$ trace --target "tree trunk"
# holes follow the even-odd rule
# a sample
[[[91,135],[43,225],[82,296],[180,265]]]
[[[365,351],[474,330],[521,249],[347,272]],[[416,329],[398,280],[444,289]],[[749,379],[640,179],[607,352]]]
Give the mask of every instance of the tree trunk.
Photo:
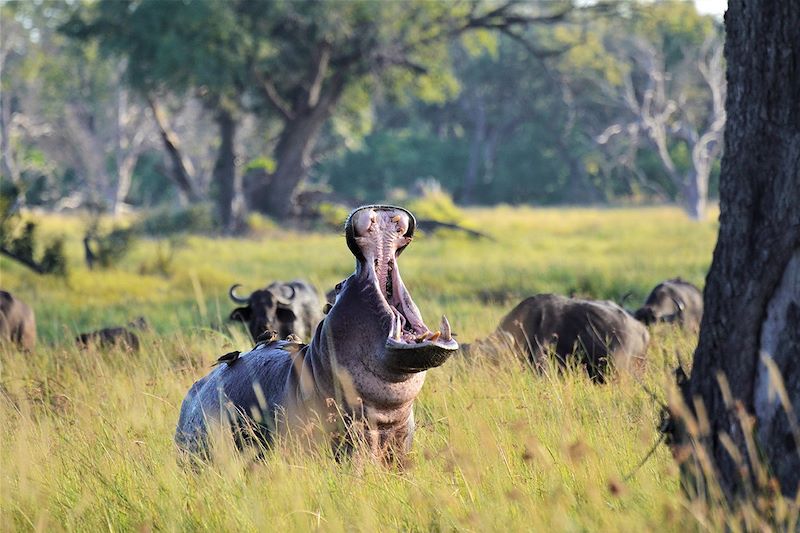
[[[800,213],[800,2],[768,2],[730,0],[725,18],[727,35],[725,47],[728,80],[726,141],[720,180],[720,231],[704,294],[705,313],[690,380],[682,386],[683,398],[701,425],[686,424],[703,467],[690,478],[707,481],[714,476],[727,497],[764,490],[778,482],[784,495],[793,496],[800,485],[800,434],[796,409],[800,409]]]
[[[194,177],[195,171],[190,159],[183,154],[180,141],[177,135],[170,126],[165,112],[153,96],[148,96],[147,99],[158,127],[163,144],[173,166],[172,175],[173,180],[178,187],[179,193],[184,203],[196,201],[198,197],[194,183]]]
[[[481,149],[486,139],[487,134],[486,113],[483,103],[478,97],[471,103],[475,113],[474,118],[474,129],[470,145],[469,154],[460,197],[460,203],[467,205],[472,204],[474,192],[477,184],[481,165]]]
[[[119,158],[117,170],[118,178],[112,212],[114,216],[121,214],[121,208],[130,191],[132,184],[132,180],[133,174],[138,157],[138,151],[134,152],[132,151]]]
[[[214,169],[214,179],[217,186],[217,198],[219,217],[225,232],[234,233],[241,229],[242,222],[241,217],[242,213],[237,204],[236,197],[241,188],[236,170],[235,140],[236,130],[236,122],[231,112],[221,109],[217,116],[217,122],[219,127],[220,145]]]
[[[570,147],[566,139],[567,135],[559,135],[554,138],[554,143],[561,160],[567,164],[569,173],[567,180],[569,184],[571,202],[580,205],[589,205],[602,200],[596,188],[591,182],[579,155],[576,154],[574,148]]]
[[[708,193],[708,172],[705,172],[705,176],[702,176],[700,171],[692,168],[689,172],[683,187],[682,195],[685,209],[690,218],[697,221],[704,220],[706,216],[707,201]]]
[[[341,96],[344,86],[343,80],[338,77],[330,81],[329,87],[319,97],[314,99],[313,105],[304,105],[290,117],[286,117],[275,152],[277,163],[276,171],[264,182],[255,184],[248,195],[247,202],[250,208],[273,216],[280,220],[285,220],[291,214],[295,189],[306,178],[311,165],[313,151],[316,146],[321,129],[330,117]]]
[[[0,93],[0,176],[8,179],[15,185],[19,183],[20,179],[20,175],[14,157],[10,136],[12,130],[11,125],[11,91],[5,90]]]

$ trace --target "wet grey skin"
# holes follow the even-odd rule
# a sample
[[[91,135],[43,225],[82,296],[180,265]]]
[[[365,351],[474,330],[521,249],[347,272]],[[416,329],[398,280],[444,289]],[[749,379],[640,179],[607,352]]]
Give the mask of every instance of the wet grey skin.
[[[358,208],[350,214],[345,225],[346,242],[356,259],[355,272],[341,284],[330,311],[317,328],[309,345],[277,340],[257,345],[254,349],[218,366],[192,386],[182,404],[175,439],[181,449],[191,452],[204,452],[208,446],[209,428],[221,422],[231,422],[235,429],[247,426],[256,429],[248,434],[268,445],[276,434],[292,433],[311,440],[327,439],[334,445],[342,445],[342,435],[359,433],[371,454],[387,459],[404,454],[411,445],[414,427],[413,404],[423,385],[426,370],[443,364],[458,348],[445,316],[435,333],[427,327],[400,276],[398,258],[414,237],[415,221],[410,212],[398,207],[374,205]]]

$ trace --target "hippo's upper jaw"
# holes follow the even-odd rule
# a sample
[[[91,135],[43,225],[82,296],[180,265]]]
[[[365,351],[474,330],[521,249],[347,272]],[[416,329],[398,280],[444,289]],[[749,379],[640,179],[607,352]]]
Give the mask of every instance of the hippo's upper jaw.
[[[401,279],[397,259],[400,254],[411,241],[414,233],[415,221],[411,213],[401,208],[389,206],[365,206],[353,212],[346,222],[345,229],[348,246],[357,259],[356,278],[366,280],[374,286],[379,297],[379,307],[390,325],[385,345],[384,364],[389,371],[405,373],[419,372],[443,364],[451,354],[458,349],[458,343],[453,339],[447,319],[443,316],[439,330],[432,332],[425,324],[417,307]]]

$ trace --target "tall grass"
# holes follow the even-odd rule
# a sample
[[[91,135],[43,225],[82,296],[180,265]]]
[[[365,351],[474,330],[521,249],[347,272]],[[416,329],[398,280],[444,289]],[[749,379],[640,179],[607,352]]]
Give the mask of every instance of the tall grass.
[[[224,321],[231,306],[224,292],[233,281],[255,288],[275,279],[307,278],[324,290],[350,273],[353,261],[340,235],[290,234],[273,229],[257,239],[190,238],[176,253],[172,277],[139,274],[139,266],[155,253],[157,242],[141,241],[118,270],[89,272],[81,267],[77,237],[68,242],[73,270],[68,282],[39,278],[2,259],[0,283],[30,303],[37,313],[41,342],[33,354],[0,347],[0,529],[7,530],[355,530],[601,530],[620,531],[716,529],[732,525],[728,518],[685,498],[679,487],[678,467],[664,445],[640,468],[639,463],[656,440],[660,408],[639,383],[627,376],[605,386],[594,385],[579,371],[540,377],[514,362],[456,359],[431,372],[415,407],[418,424],[410,465],[403,471],[334,460],[326,449],[302,454],[288,442],[255,463],[233,452],[196,471],[180,467],[172,441],[180,401],[193,383],[224,350],[249,348],[246,332]],[[630,290],[639,302],[656,282],[678,274],[700,285],[710,260],[715,230],[713,223],[693,224],[675,209],[548,210],[499,208],[467,211],[469,221],[496,240],[475,240],[452,234],[420,236],[399,261],[404,279],[429,322],[445,312],[462,342],[487,335],[518,298],[538,292],[571,292],[601,298],[618,298]],[[689,361],[696,339],[690,334],[659,326],[653,330],[643,385],[663,398],[678,356]],[[77,331],[124,322],[142,314],[156,327],[143,335],[141,352],[78,350],[71,340]],[[66,228],[77,236],[80,220],[50,217],[44,229]]]

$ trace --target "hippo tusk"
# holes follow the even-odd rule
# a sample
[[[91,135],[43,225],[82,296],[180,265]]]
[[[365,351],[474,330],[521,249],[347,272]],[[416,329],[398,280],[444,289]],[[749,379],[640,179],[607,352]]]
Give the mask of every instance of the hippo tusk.
[[[395,317],[392,334],[392,338],[396,340],[401,340],[403,326],[399,312]]]
[[[229,295],[230,299],[236,303],[245,305],[249,304],[249,298],[243,298],[235,294],[236,289],[242,285],[238,284],[235,284],[230,287],[229,291]]]
[[[445,315],[442,315],[440,326],[443,341],[448,341],[452,339],[451,327]]]

